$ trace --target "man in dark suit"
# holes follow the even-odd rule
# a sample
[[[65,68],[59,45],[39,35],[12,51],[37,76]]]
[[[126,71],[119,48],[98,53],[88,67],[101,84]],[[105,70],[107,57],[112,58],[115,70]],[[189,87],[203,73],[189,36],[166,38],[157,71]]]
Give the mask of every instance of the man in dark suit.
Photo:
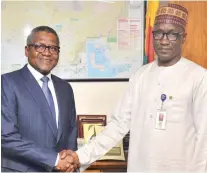
[[[77,168],[77,164],[70,165],[71,161],[69,156],[62,157],[64,152],[63,149],[69,149],[73,151],[77,149],[77,137],[76,116],[76,112],[73,91],[70,85],[66,82],[50,73],[52,69],[56,66],[58,62],[60,49],[59,44],[59,38],[56,32],[51,28],[47,26],[40,26],[33,29],[27,40],[27,46],[25,46],[25,54],[28,58],[29,63],[19,70],[7,74],[3,74],[1,79],[2,85],[1,94],[2,92],[2,120],[1,131],[2,153],[1,166],[2,171],[25,171],[39,172],[50,171],[71,171]]]

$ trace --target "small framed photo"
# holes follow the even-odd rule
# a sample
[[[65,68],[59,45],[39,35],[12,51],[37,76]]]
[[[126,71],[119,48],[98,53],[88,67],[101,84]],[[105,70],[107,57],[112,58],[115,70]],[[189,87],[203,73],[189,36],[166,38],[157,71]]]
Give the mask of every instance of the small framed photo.
[[[87,125],[85,124],[92,125],[88,127],[91,127],[97,125],[102,126],[106,126],[106,115],[79,115],[77,116],[78,130],[78,137],[80,138],[84,138],[84,124]]]
[[[104,126],[106,126],[106,115],[79,115],[77,116],[78,126],[78,134],[82,141],[82,143],[86,144],[90,142],[98,134],[104,129]],[[118,144],[109,151],[103,156],[100,158],[98,159],[101,160],[125,160],[125,157],[123,147],[123,140],[121,140]]]

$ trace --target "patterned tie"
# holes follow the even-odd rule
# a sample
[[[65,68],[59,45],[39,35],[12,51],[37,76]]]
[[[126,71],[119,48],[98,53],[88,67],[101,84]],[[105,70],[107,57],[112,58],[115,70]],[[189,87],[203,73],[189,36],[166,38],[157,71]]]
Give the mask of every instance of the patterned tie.
[[[50,89],[48,88],[48,84],[49,78],[46,76],[45,76],[41,78],[41,80],[43,83],[42,89],[45,96],[49,105],[54,121],[55,119],[55,125],[56,123],[56,116],[54,103],[52,95]]]

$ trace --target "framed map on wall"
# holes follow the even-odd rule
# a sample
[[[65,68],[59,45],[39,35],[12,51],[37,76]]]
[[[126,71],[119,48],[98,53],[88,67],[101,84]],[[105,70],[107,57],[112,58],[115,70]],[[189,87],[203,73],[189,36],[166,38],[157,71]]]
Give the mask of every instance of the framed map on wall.
[[[143,62],[144,42],[144,2],[140,1],[130,1],[126,0],[120,1],[101,0],[99,1],[2,1],[2,35],[1,46],[2,54],[1,58],[2,64],[1,71],[4,73],[16,70],[24,66],[27,62],[27,58],[24,54],[24,48],[27,36],[34,27],[42,25],[47,25],[56,30],[60,38],[60,55],[58,65],[53,69],[52,73],[66,80],[98,80],[103,79],[107,80],[114,79],[128,79],[132,73],[142,66]]]

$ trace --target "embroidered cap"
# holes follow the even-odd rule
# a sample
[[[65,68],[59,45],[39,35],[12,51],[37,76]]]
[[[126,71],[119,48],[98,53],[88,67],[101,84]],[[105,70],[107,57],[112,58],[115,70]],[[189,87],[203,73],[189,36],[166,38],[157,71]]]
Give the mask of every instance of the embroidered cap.
[[[165,23],[174,24],[178,25],[185,30],[187,22],[188,14],[188,13],[187,9],[180,5],[176,4],[169,3],[167,6],[163,6],[159,8],[156,14],[155,21],[155,26],[156,24]]]

